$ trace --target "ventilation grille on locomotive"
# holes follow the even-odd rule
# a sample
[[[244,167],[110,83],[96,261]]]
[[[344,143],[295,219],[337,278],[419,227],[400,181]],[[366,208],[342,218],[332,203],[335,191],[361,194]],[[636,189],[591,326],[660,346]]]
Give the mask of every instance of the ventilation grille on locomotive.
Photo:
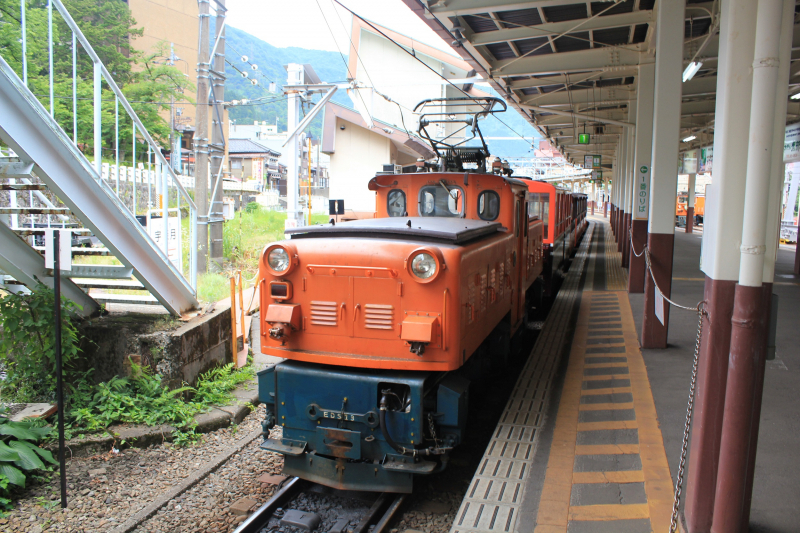
[[[389,330],[393,329],[393,305],[365,304],[365,328],[372,329]]]
[[[328,326],[337,326],[337,317],[338,313],[337,304],[334,302],[311,301],[311,325]]]

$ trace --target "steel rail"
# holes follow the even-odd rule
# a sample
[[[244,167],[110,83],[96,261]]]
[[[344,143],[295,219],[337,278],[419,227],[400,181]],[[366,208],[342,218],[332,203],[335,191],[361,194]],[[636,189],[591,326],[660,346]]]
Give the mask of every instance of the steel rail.
[[[251,515],[236,529],[233,533],[259,533],[269,522],[277,509],[284,508],[298,494],[310,488],[315,484],[297,477],[293,477],[286,480],[281,487],[269,500]],[[407,494],[380,493],[367,512],[356,527],[352,531],[352,533],[382,533],[388,530],[389,523],[404,502]]]

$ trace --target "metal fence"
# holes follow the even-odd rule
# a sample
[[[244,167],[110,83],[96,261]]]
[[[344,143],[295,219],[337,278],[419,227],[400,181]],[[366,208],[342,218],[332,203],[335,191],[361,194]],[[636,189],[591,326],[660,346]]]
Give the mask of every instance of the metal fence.
[[[48,0],[47,7],[49,90],[48,100],[50,113],[54,118],[54,39],[53,22],[54,8],[61,16],[71,32],[72,72],[72,113],[73,141],[80,150],[81,144],[78,135],[78,56],[80,52],[78,42],[93,63],[93,166],[96,172],[95,178],[123,212],[134,219],[137,212],[156,208],[163,212],[164,234],[168,233],[168,209],[180,208],[183,201],[188,207],[190,222],[189,284],[195,292],[197,288],[198,210],[193,200],[161,151],[161,147],[156,143],[91,45],[60,0]],[[146,145],[147,161],[143,172],[131,172],[133,194],[123,200],[120,194],[120,117],[126,114],[132,123],[132,158],[136,162],[137,138]],[[103,173],[102,116],[102,92],[104,84],[114,94],[114,137],[113,156],[107,159],[115,161]],[[20,0],[20,16],[23,82],[28,86],[28,40],[26,18],[27,0]],[[166,238],[163,249],[148,237],[149,241],[165,262],[169,262]],[[168,200],[175,197],[174,203]]]

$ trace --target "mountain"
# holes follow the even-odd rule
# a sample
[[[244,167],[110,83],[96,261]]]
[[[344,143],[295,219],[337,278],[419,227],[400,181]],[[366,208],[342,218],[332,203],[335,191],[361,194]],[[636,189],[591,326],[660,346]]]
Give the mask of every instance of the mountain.
[[[255,121],[264,121],[273,125],[278,118],[279,131],[286,131],[287,121],[287,102],[280,90],[286,82],[287,73],[283,66],[289,63],[310,64],[323,82],[346,82],[347,72],[343,58],[336,52],[303,49],[294,47],[277,48],[250,34],[234,27],[228,26],[226,32],[226,74],[225,101],[260,99],[264,102],[229,107],[229,118],[240,124],[251,124]],[[320,114],[311,124],[308,131],[318,137],[321,133],[322,118]],[[344,90],[334,95],[333,100],[344,105],[353,106]],[[269,93],[269,82],[276,82],[276,93]],[[239,71],[246,72],[249,78],[244,78]],[[253,79],[258,80],[258,85],[251,84]],[[247,56],[247,62],[241,60],[243,56]],[[258,70],[253,70],[251,65],[256,65]]]
[[[286,80],[286,71],[283,66],[289,63],[310,64],[323,82],[345,82],[347,77],[346,60],[337,52],[304,49],[294,47],[278,48],[242,30],[227,25],[226,32],[226,76],[225,101],[262,99],[251,104],[229,107],[229,118],[242,125],[261,120],[273,125],[278,118],[279,131],[286,131],[287,119],[287,101],[280,91]],[[538,141],[538,134],[512,107],[507,112],[482,120],[480,126],[484,137],[503,137],[512,139],[494,139],[486,141],[491,153],[502,158],[533,156],[531,144]],[[345,91],[341,90],[332,97],[333,101],[352,108],[353,104]],[[321,136],[322,114],[311,123],[307,130],[317,137]],[[493,89],[480,85],[480,89],[495,96],[499,96]],[[269,82],[276,82],[276,93],[269,93]],[[245,79],[240,72],[246,72],[249,76]],[[251,84],[253,79],[258,80],[258,85]],[[247,56],[247,62],[241,60],[243,56]],[[253,70],[251,65],[256,65],[258,70]]]

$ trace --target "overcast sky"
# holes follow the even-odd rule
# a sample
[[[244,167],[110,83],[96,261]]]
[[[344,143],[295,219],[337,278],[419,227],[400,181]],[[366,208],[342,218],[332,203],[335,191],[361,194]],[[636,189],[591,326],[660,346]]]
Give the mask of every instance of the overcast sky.
[[[351,14],[330,0],[227,0],[228,14],[228,24],[245,31],[277,47],[296,47],[321,50],[348,52]],[[400,0],[340,0],[358,15],[426,44],[453,53],[447,45]]]

